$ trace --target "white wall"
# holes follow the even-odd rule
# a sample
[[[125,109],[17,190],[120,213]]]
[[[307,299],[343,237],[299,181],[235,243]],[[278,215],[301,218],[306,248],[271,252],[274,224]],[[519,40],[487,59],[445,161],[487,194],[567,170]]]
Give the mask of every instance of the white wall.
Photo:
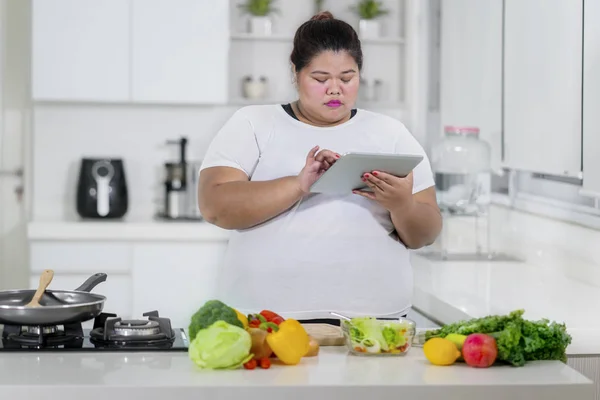
[[[22,168],[27,161],[28,131],[28,120],[30,103],[29,96],[29,59],[30,26],[29,19],[31,4],[29,0],[3,0],[0,5],[2,16],[0,43],[3,64],[0,68],[0,90],[2,94],[0,123],[0,169],[12,171]],[[26,230],[26,220],[27,188],[25,188],[25,197],[20,200],[14,190],[24,186],[23,178],[8,175],[0,178],[0,288],[23,287],[28,283],[28,264]]]
[[[162,187],[161,182],[164,162],[178,160],[178,146],[166,145],[166,141],[184,136],[188,138],[188,160],[199,160],[219,128],[237,108],[231,107],[158,107],[86,105],[54,105],[37,105],[34,110],[33,159],[33,199],[32,219],[40,220],[77,218],[75,197],[79,164],[82,157],[108,157],[123,158],[130,199],[130,208],[127,216],[133,218],[150,218],[158,211],[156,202],[162,200]]]

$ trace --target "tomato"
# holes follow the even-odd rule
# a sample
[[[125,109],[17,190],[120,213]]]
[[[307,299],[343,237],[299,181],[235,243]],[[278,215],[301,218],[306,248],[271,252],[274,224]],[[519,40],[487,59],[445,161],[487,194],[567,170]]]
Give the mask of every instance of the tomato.
[[[257,364],[256,360],[254,358],[243,365],[245,369],[252,370],[256,368]]]
[[[249,327],[252,328],[258,328],[260,325],[260,321],[256,319],[249,322]]]
[[[264,358],[259,361],[259,366],[264,369],[269,369],[271,365],[271,362],[269,358]]]

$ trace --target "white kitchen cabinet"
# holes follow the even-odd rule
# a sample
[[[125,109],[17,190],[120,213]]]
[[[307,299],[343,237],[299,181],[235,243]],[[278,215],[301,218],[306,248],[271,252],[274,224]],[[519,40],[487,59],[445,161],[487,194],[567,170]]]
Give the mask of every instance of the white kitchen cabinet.
[[[215,284],[219,267],[227,245],[226,241],[207,242],[171,243],[141,243],[135,244],[134,249],[132,278],[133,284],[133,311],[135,316],[139,316],[148,311],[157,310],[159,314],[170,319],[174,327],[187,327],[193,314],[204,302],[217,296],[217,290]]]
[[[583,70],[583,187],[584,193],[600,198],[600,77],[600,0],[585,1],[584,18],[584,47]]]
[[[30,288],[37,288],[41,272],[46,269],[52,269],[55,273],[53,280],[49,286],[50,289],[59,290],[74,290],[96,273],[107,273],[107,280],[96,286],[91,292],[107,296],[104,311],[128,318],[132,316],[133,290],[132,292],[131,265],[133,248],[127,242],[62,240],[52,240],[50,241],[31,241],[29,247],[30,273]]]
[[[47,269],[51,269],[58,273],[72,274],[77,273],[87,273],[91,275],[95,273],[127,273],[131,270],[132,248],[127,242],[109,241],[89,241],[73,240],[67,241],[58,240],[54,241],[32,241],[29,246],[29,253],[30,271],[36,275]]]
[[[73,240],[34,240],[30,242],[30,252],[31,268],[29,283],[30,288],[37,288],[40,274],[44,269],[53,269],[55,273],[50,289],[74,290],[95,273],[102,272],[107,273],[107,280],[94,288],[93,292],[107,296],[104,312],[114,313],[123,318],[142,318],[145,312],[156,310],[162,315],[171,319],[174,326],[187,327],[191,316],[205,301],[218,297],[215,285],[219,268],[228,242],[222,239],[195,241],[120,241],[90,240],[81,241]],[[92,325],[92,320],[85,327]]]
[[[488,142],[492,149],[492,168],[496,170],[500,168],[502,159],[502,34],[503,0],[453,0],[441,2],[441,17],[440,104],[441,126],[450,125],[475,126],[480,128],[480,138]]]
[[[164,103],[205,103],[218,104],[227,102],[228,85],[229,17],[229,5],[227,1],[202,0],[132,0],[132,49],[131,82],[133,102]]]
[[[130,2],[125,0],[32,0],[32,98],[38,101],[77,101],[120,102],[129,100],[130,48],[129,32],[130,26]]]
[[[582,92],[582,58],[583,0],[505,0],[504,75],[504,135],[505,165],[514,169],[570,177],[579,177],[581,172]]]

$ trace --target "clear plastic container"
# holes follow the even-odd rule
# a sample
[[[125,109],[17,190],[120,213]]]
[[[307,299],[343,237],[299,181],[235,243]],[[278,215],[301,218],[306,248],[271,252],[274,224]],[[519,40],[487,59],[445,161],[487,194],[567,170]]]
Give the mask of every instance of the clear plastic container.
[[[341,320],[341,329],[345,338],[346,345],[348,350],[351,354],[365,356],[403,356],[411,349],[416,332],[416,323],[412,320],[406,318],[390,319],[378,319],[371,317],[364,318],[353,318],[351,321]],[[387,336],[395,337],[394,341],[389,343],[396,343],[391,347],[383,348],[384,335]],[[365,324],[359,320],[369,320],[368,326],[373,326],[370,332],[364,333]],[[352,321],[358,321],[355,326]]]
[[[490,203],[491,185],[491,150],[490,145],[479,138],[479,129],[475,127],[446,126],[444,130],[445,134],[442,140],[432,149],[431,162],[435,177],[438,203],[443,212],[451,214],[471,215],[482,213],[487,213],[487,209]]]

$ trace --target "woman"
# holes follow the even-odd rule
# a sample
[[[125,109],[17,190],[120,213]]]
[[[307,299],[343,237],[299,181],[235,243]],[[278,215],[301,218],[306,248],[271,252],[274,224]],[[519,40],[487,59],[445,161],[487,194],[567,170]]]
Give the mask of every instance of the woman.
[[[423,149],[400,121],[354,107],[358,92],[362,65],[361,45],[354,28],[324,11],[301,25],[295,35],[291,60],[299,99],[291,104],[247,106],[237,111],[223,126],[210,145],[201,168],[199,184],[199,204],[201,212],[208,222],[233,231],[224,260],[217,292],[220,299],[243,312],[257,312],[263,309],[273,309],[286,318],[315,321],[330,320],[332,310],[349,316],[366,315],[387,318],[403,316],[411,306],[412,274],[408,249],[415,249],[432,243],[441,230],[441,221],[429,162]],[[309,187],[344,153],[349,151],[418,154],[426,157],[407,178],[398,178],[376,170],[364,175],[363,179],[373,192],[360,191],[341,196],[309,194]]]

